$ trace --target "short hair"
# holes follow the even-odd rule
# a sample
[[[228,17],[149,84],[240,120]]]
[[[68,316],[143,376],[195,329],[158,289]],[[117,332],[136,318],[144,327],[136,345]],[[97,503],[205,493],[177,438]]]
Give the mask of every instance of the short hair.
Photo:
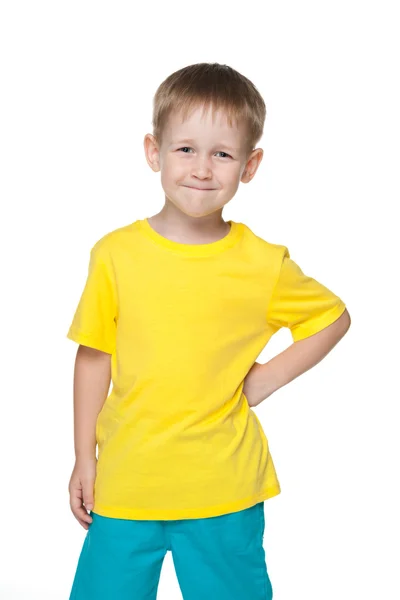
[[[161,145],[163,131],[169,117],[172,112],[182,113],[183,121],[187,118],[188,113],[199,106],[203,105],[203,112],[211,106],[215,110],[221,109],[226,115],[230,126],[234,122],[239,123],[244,121],[247,132],[244,148],[247,156],[251,153],[262,136],[266,114],[266,108],[263,98],[255,86],[250,80],[228,65],[216,63],[197,63],[183,68],[171,74],[160,84],[153,98],[153,135]]]

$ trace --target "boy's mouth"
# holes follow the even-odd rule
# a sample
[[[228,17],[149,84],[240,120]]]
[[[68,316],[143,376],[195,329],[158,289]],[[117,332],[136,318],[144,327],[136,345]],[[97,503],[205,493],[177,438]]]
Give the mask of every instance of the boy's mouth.
[[[183,186],[188,188],[200,191],[212,191],[215,189],[213,188],[201,188],[190,186]]]

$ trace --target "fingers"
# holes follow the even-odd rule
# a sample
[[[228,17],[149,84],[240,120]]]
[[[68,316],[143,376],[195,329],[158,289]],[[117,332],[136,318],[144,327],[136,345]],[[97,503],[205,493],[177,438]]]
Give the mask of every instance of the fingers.
[[[90,482],[85,483],[83,487],[83,499],[85,506],[88,511],[92,509],[93,507],[94,502],[93,497],[93,492],[94,482],[90,481]]]
[[[88,524],[80,519],[77,519],[81,526],[86,530],[88,530],[90,525],[91,524]]]
[[[88,525],[93,521],[92,517],[88,513],[85,506],[83,506],[82,497],[82,491],[80,488],[76,488],[72,485],[70,489],[70,506],[73,513],[75,517],[82,526],[86,529],[88,529]]]
[[[92,460],[88,461],[82,461],[75,464],[74,469],[69,482],[70,504],[71,510],[78,521],[84,529],[88,529],[93,520],[88,511],[92,510],[94,505],[94,488],[96,468]]]
[[[93,520],[91,516],[82,504],[82,499],[76,496],[72,496],[70,502],[70,506],[73,513],[75,517],[80,523],[83,526],[87,529],[86,524],[90,524]]]

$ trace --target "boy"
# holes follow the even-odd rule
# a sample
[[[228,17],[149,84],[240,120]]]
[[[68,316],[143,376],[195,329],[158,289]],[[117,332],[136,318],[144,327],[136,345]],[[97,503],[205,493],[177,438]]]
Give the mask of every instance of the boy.
[[[184,68],[167,77],[154,97],[153,132],[143,139],[147,163],[160,174],[166,202],[160,212],[105,234],[91,249],[88,278],[67,337],[79,344],[75,366],[74,387],[75,466],[69,484],[71,511],[87,531],[69,600],[155,600],[164,554],[170,549],[184,600],[269,600],[273,597],[263,549],[264,501],[281,492],[265,433],[252,408],[321,360],[345,334],[351,322],[344,302],[326,287],[304,274],[291,258],[287,247],[261,240],[245,224],[222,220],[222,208],[234,197],[240,182],[247,183],[253,178],[262,159],[263,149],[254,147],[262,135],[266,111],[262,97],[249,80],[227,65],[201,63]],[[290,327],[294,344],[264,365],[254,361],[279,327]]]

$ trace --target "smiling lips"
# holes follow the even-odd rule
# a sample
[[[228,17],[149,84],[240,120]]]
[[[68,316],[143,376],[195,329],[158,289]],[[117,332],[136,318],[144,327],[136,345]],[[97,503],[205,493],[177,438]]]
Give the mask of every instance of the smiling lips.
[[[212,188],[200,188],[189,186],[184,186],[187,187],[190,189],[194,189],[200,191],[211,191],[214,189]]]

